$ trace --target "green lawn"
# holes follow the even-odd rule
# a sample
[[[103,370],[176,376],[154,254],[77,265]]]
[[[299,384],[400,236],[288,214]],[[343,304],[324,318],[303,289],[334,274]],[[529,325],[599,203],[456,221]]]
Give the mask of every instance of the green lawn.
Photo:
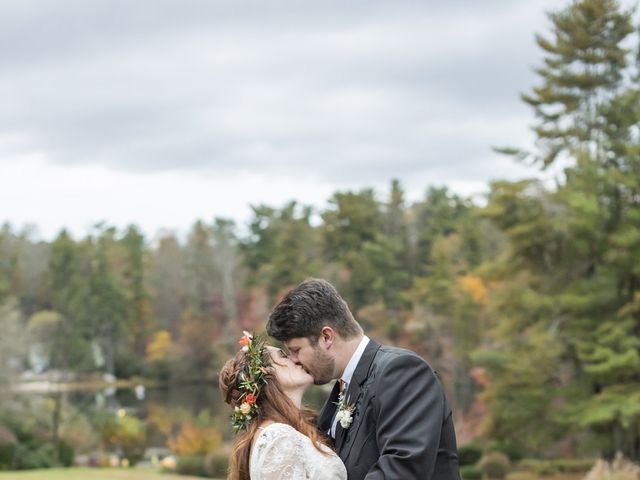
[[[0,480],[188,480],[203,479],[198,477],[175,475],[160,473],[156,471],[140,469],[114,469],[92,468],[72,468],[68,469],[50,469],[4,472],[0,472]]]

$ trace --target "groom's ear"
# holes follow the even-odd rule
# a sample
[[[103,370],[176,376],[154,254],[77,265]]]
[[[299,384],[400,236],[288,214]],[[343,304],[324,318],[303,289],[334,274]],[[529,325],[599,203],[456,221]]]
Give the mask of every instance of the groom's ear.
[[[334,345],[336,337],[336,332],[332,328],[328,326],[324,326],[321,330],[319,338],[320,341],[326,349],[330,348]]]

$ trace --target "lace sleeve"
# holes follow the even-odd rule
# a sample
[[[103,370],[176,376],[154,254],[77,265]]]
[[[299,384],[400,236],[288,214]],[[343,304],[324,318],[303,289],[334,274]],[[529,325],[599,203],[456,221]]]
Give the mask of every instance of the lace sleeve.
[[[304,448],[302,435],[290,426],[282,424],[272,424],[261,434],[253,448],[251,466],[251,478],[262,480],[297,480],[307,478],[306,472]]]

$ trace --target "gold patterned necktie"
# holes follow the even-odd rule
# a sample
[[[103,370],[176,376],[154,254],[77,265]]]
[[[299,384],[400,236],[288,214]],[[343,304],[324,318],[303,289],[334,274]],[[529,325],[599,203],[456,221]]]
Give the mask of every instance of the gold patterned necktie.
[[[339,393],[342,394],[346,388],[347,383],[344,380],[340,379],[339,382]]]

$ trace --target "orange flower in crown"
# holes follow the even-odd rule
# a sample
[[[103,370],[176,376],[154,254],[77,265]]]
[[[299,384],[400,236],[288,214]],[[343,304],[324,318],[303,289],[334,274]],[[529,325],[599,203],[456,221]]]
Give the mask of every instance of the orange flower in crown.
[[[249,332],[245,331],[243,331],[243,338],[242,336],[238,343],[242,346],[242,350],[246,352],[253,339],[253,337]]]

